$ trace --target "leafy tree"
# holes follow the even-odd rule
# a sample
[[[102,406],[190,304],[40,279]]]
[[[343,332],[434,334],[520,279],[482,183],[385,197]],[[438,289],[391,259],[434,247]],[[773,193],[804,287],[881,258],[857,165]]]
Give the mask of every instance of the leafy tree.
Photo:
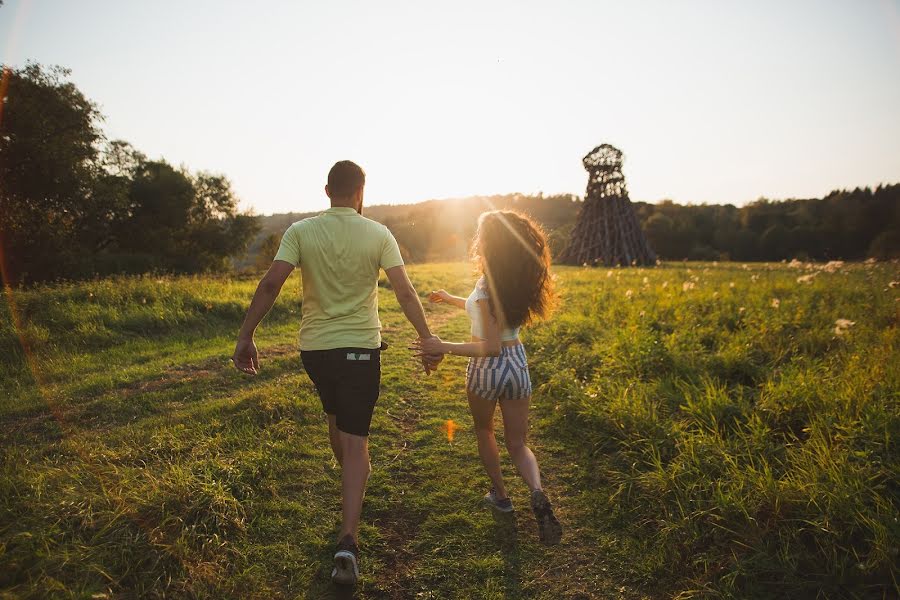
[[[59,67],[47,68],[31,63],[18,70],[4,68],[0,118],[0,252],[3,280],[12,283],[65,277],[74,278],[116,272],[143,272],[154,269],[176,272],[194,272],[226,268],[228,257],[243,252],[259,227],[255,218],[238,212],[238,202],[227,179],[220,175],[176,169],[164,161],[151,161],[124,140],[106,141],[100,128],[102,114],[67,78],[70,72]]]
[[[97,156],[97,143],[102,137],[99,127],[101,116],[96,107],[71,83],[66,81],[69,71],[58,67],[45,70],[39,65],[31,63],[20,69],[4,68],[5,87],[0,115],[0,236],[4,258],[4,279],[8,281],[64,275],[76,259],[80,244],[75,243],[79,231],[94,219],[93,211],[102,210],[103,196],[91,196]]]
[[[275,233],[271,233],[264,238],[256,256],[255,266],[257,270],[261,271],[267,269],[272,262],[280,246],[280,239],[279,235]]]

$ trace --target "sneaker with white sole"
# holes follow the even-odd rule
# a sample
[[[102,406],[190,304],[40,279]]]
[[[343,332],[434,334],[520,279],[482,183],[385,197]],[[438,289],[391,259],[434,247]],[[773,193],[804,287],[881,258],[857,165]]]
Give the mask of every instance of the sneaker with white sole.
[[[351,535],[348,534],[338,543],[334,558],[335,565],[332,574],[332,579],[334,583],[344,585],[355,585],[359,578],[359,550]]]
[[[531,497],[531,507],[537,521],[540,541],[547,545],[554,545],[559,543],[562,535],[562,528],[553,511],[552,506],[545,493],[541,490],[533,490]]]
[[[513,507],[510,498],[499,499],[494,488],[492,487],[489,492],[485,495],[483,499],[485,503],[495,510],[506,513],[513,512]]]

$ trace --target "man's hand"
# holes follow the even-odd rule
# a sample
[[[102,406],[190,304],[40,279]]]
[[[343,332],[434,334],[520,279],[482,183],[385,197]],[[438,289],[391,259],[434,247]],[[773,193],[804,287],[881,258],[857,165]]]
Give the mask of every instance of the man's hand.
[[[413,343],[415,349],[419,351],[420,354],[428,356],[439,355],[445,354],[443,342],[437,335],[433,335],[426,338],[420,338]]]
[[[259,370],[258,352],[253,338],[239,338],[232,358],[235,367],[239,370],[247,374],[256,375]]]

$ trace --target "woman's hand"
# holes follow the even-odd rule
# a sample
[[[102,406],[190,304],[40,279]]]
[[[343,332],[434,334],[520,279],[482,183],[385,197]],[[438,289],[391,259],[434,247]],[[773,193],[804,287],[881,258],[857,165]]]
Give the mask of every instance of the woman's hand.
[[[439,289],[441,290],[433,291],[430,293],[428,298],[430,302],[435,303],[447,303],[450,301],[451,295],[443,289]]]

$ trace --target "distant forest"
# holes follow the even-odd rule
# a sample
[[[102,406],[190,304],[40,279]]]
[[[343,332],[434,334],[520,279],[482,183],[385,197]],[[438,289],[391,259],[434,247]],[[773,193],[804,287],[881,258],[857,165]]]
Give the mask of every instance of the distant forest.
[[[820,199],[759,200],[740,207],[729,205],[681,205],[668,200],[656,203],[634,202],[635,210],[652,246],[662,260],[713,260],[772,261],[797,259],[821,261],[900,258],[900,183],[878,187],[835,191]],[[381,205],[364,209],[365,215],[387,225],[395,235],[408,262],[456,260],[466,257],[480,212],[493,209],[515,209],[526,213],[542,223],[549,235],[554,256],[563,251],[582,205],[582,199],[571,195],[508,195],[451,200],[433,200],[411,205]],[[250,250],[263,264],[272,258],[281,234],[292,222],[316,213],[293,213],[259,217],[261,232]]]
[[[275,254],[281,235],[291,223],[309,214],[256,216],[238,211],[238,200],[226,176],[169,165],[166,161],[150,159],[126,142],[104,137],[100,109],[68,80],[68,71],[30,63],[21,69],[3,68],[0,107],[0,280],[10,284],[93,277],[117,273],[194,273],[265,269]],[[795,258],[816,260],[900,257],[900,184],[834,192],[824,198],[774,202],[762,199],[745,206],[635,203],[637,214],[653,248],[662,259],[769,261]],[[512,208],[528,213],[542,223],[550,235],[552,251],[556,256],[565,246],[582,204],[577,195],[507,195],[366,208],[366,215],[386,224],[394,233],[409,263],[466,258],[479,213],[495,208]]]

